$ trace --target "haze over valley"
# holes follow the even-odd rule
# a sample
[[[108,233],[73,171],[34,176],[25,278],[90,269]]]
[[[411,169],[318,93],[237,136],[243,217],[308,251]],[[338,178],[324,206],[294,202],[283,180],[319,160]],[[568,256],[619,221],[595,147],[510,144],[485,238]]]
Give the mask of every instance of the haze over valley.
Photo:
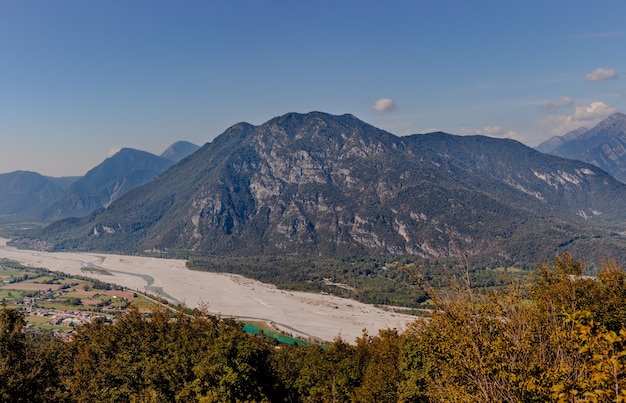
[[[35,402],[139,401],[144,402],[526,402],[623,401],[626,396],[626,187],[626,35],[622,0],[551,2],[456,1],[419,2],[241,0],[236,2],[143,0],[94,2],[33,0],[26,2],[0,2],[0,353],[0,401]]]

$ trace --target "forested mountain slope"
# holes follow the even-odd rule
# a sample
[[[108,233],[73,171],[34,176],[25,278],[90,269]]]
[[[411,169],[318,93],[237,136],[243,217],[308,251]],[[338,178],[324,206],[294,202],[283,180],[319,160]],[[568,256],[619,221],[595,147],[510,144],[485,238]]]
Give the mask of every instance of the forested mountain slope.
[[[98,208],[105,207],[128,191],[148,182],[174,164],[172,160],[143,151],[129,148],[124,148],[89,171],[85,175],[74,182],[61,197],[42,210],[41,219],[46,221],[75,216],[83,216]]]
[[[269,256],[274,255],[327,256],[405,255],[440,258],[465,253],[483,261],[507,264],[535,263],[565,249],[595,257],[624,257],[624,239],[620,233],[626,218],[619,202],[626,198],[626,187],[597,167],[539,153],[514,141],[435,134],[398,137],[367,124],[350,115],[335,116],[318,112],[306,114],[290,113],[257,126],[239,122],[186,159],[142,187],[132,190],[109,206],[83,218],[56,222],[37,235],[55,250],[82,249],[130,253],[162,253],[172,256]]]

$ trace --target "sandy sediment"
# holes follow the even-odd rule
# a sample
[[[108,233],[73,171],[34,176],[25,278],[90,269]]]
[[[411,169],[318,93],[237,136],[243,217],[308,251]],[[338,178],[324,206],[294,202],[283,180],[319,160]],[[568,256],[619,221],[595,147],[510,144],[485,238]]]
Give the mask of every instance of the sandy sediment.
[[[294,335],[302,335],[328,341],[338,337],[351,344],[366,328],[369,334],[375,334],[379,329],[390,328],[404,329],[407,323],[415,320],[412,316],[395,313],[356,301],[329,295],[280,290],[274,286],[232,274],[200,272],[187,269],[184,260],[166,259],[93,253],[51,253],[17,249],[6,246],[6,239],[0,239],[0,258],[8,258],[29,266],[40,267],[69,274],[86,276],[126,287],[133,290],[146,291],[155,294],[162,291],[163,295],[175,302],[181,302],[190,307],[205,305],[210,313],[227,317],[246,318],[271,322],[273,327]]]

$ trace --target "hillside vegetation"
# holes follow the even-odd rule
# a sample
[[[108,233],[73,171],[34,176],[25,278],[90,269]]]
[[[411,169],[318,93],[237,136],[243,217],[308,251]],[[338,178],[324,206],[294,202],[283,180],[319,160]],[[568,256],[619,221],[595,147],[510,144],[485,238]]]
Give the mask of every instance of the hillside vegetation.
[[[417,272],[411,273],[437,305],[429,316],[417,321],[403,334],[392,328],[373,335],[364,334],[352,344],[339,340],[324,346],[277,345],[275,341],[245,333],[241,325],[233,321],[208,316],[199,310],[179,310],[178,315],[156,309],[149,319],[133,310],[112,325],[98,322],[83,326],[69,344],[23,332],[24,319],[20,312],[3,307],[0,312],[0,400],[16,402],[80,402],[89,401],[164,402],[233,402],[237,401],[332,402],[620,402],[626,400],[626,273],[614,263],[606,263],[596,278],[582,277],[583,264],[564,254],[552,264],[545,264],[524,282],[511,282],[505,289],[487,294],[476,294],[463,274],[443,292],[434,290]]]
[[[49,250],[80,250],[190,258],[281,256],[328,259],[410,257],[422,259],[445,259],[459,257],[459,250],[465,251],[473,261],[493,266],[527,266],[565,251],[586,256],[594,266],[603,257],[626,260],[626,211],[622,207],[626,186],[593,165],[543,154],[515,141],[476,136],[456,136],[440,133],[399,137],[347,115],[336,116],[318,112],[305,114],[289,113],[257,126],[239,122],[149,183],[129,191],[106,207],[87,216],[54,222],[43,230],[27,233],[25,243],[46,245]]]

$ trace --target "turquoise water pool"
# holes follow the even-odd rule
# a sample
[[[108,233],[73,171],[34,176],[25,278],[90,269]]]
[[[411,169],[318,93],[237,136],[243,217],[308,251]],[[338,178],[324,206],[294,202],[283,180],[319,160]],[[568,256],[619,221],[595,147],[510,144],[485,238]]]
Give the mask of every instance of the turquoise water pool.
[[[268,326],[263,324],[252,322],[243,322],[243,330],[251,334],[256,335],[262,330],[264,334],[277,340],[282,343],[305,345],[311,344],[312,343],[295,338],[285,335],[268,327]]]

